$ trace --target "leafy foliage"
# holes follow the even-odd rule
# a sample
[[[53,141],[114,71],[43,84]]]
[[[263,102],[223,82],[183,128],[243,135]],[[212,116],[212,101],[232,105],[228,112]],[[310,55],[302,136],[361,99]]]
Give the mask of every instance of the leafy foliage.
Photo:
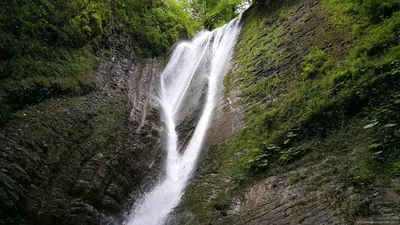
[[[307,79],[308,78],[314,78],[319,74],[324,74],[329,68],[332,64],[332,63],[327,57],[324,51],[321,50],[317,48],[315,48],[305,57],[305,61],[303,65],[303,72]]]
[[[100,49],[135,50],[138,55],[145,57],[151,57],[163,55],[179,38],[186,38],[192,35],[194,31],[194,24],[189,14],[182,5],[174,0],[157,0],[151,1],[139,0],[113,0],[109,1],[93,0],[12,0],[0,2],[0,125],[6,123],[12,116],[14,112],[38,103],[50,98],[61,96],[73,96],[85,94],[93,90],[94,86],[92,76],[94,66],[98,59],[94,53]]]
[[[371,21],[377,22],[390,17],[394,14],[393,13],[400,9],[400,1],[396,0],[359,0],[355,2],[357,3],[362,7],[357,7],[361,13],[368,17]]]
[[[192,11],[199,22],[203,23],[203,26],[210,30],[223,25],[234,18],[237,14],[237,10],[243,3],[248,1],[238,0],[193,0],[191,4]]]
[[[123,34],[132,34],[134,41],[141,46],[143,53],[148,55],[150,51],[150,55],[161,54],[167,51],[169,47],[173,45],[179,38],[189,38],[194,32],[195,27],[192,18],[188,12],[184,10],[184,5],[174,0],[134,1],[136,0],[116,0],[112,2],[112,7],[116,14],[119,21],[118,25]]]

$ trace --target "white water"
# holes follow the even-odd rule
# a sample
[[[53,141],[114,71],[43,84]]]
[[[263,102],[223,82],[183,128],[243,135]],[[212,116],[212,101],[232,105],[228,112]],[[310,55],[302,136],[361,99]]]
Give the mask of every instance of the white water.
[[[167,151],[166,176],[161,179],[156,187],[145,195],[134,208],[132,213],[124,223],[124,225],[162,225],[165,221],[172,210],[178,205],[194,169],[196,166],[197,159],[202,149],[202,145],[214,111],[216,98],[222,78],[225,74],[240,28],[238,19],[232,21],[228,24],[212,32],[206,31],[200,32],[193,41],[179,44],[172,55],[170,60],[167,66],[161,75],[161,103],[163,110],[167,132]],[[179,111],[183,105],[191,85],[193,77],[200,72],[202,76],[207,76],[208,90],[202,114],[193,134],[183,154],[178,151],[178,136],[176,130],[176,122],[179,118]]]

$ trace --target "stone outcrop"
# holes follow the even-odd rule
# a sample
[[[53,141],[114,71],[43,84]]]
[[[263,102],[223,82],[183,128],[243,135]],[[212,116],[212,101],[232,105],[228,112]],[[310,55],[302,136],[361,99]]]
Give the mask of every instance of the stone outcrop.
[[[222,225],[237,225],[298,224],[310,225],[319,224],[323,225],[344,224],[398,224],[400,221],[400,217],[396,209],[391,208],[387,202],[400,202],[399,196],[395,193],[395,189],[389,185],[385,184],[382,180],[378,180],[369,186],[369,190],[360,191],[353,187],[345,188],[343,184],[337,181],[335,177],[335,172],[341,168],[341,163],[347,161],[352,156],[346,155],[329,156],[324,160],[317,162],[311,162],[306,159],[299,162],[288,172],[270,176],[251,186],[240,195],[235,198],[226,217],[212,223]],[[349,218],[348,211],[355,207],[359,207],[359,212]]]
[[[230,216],[217,222],[216,224],[243,225],[282,224],[305,224],[309,225],[314,224],[330,224],[335,225],[344,224],[345,221],[337,210],[327,203],[322,200],[323,198],[321,192],[308,190],[304,179],[301,174],[309,174],[311,171],[316,170],[322,173],[324,168],[330,161],[325,161],[323,165],[311,166],[307,168],[301,168],[291,172],[269,177],[252,186],[239,197],[235,199],[235,203],[231,209]],[[293,180],[294,176],[299,176],[298,180]]]

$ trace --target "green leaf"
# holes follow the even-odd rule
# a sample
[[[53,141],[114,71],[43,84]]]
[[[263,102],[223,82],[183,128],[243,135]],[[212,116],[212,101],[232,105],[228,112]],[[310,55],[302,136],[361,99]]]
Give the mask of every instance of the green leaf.
[[[369,148],[378,148],[382,146],[380,143],[375,143],[371,145],[370,144]]]
[[[374,122],[369,124],[365,126],[364,125],[364,129],[369,129],[377,125],[379,122]]]

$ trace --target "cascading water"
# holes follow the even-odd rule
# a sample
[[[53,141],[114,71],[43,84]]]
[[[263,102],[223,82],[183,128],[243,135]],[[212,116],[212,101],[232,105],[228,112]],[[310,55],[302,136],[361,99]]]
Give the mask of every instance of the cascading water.
[[[164,115],[167,134],[167,151],[166,174],[154,189],[145,195],[124,223],[124,225],[159,225],[163,224],[171,211],[178,205],[193,171],[196,166],[196,162],[202,147],[203,141],[210,123],[215,106],[216,96],[218,92],[218,88],[227,69],[234,45],[235,45],[237,36],[240,30],[239,19],[235,19],[223,27],[217,29],[212,32],[206,31],[200,32],[192,42],[184,42],[178,45],[173,54],[167,66],[161,75],[161,104]],[[187,146],[181,155],[178,149],[178,135],[176,131],[176,127],[180,109],[186,104],[185,100],[189,90],[193,83],[194,75],[207,76],[207,89],[206,98],[202,113],[192,136]]]

